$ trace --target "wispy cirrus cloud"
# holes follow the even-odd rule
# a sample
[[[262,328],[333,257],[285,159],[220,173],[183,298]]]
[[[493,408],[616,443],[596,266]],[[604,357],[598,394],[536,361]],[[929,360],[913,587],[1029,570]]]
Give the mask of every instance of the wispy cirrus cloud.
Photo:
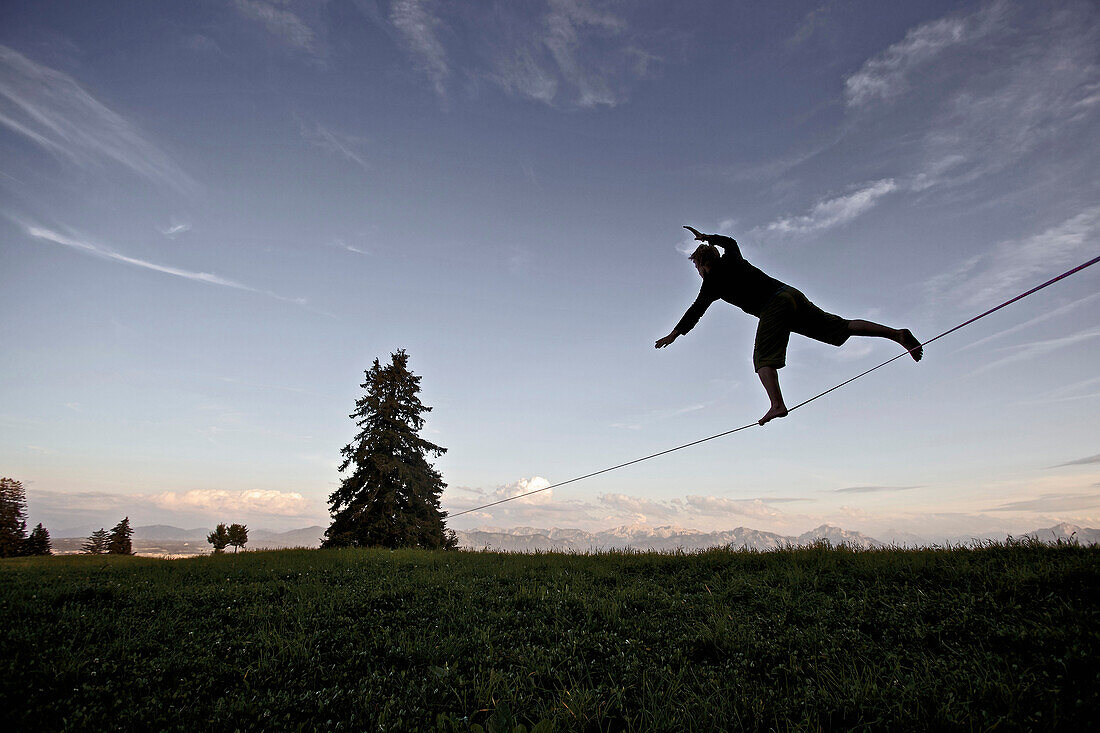
[[[191,271],[158,264],[144,260],[130,257],[101,246],[37,226],[25,226],[26,234],[34,239],[52,242],[100,258],[189,280],[250,292],[262,294],[283,301],[299,304],[304,304],[306,300],[289,298],[210,273]]]
[[[359,8],[376,23],[382,22],[395,33],[435,91],[445,101],[453,83],[462,82],[469,91],[487,83],[509,94],[554,106],[613,107],[626,101],[635,82],[649,77],[661,57],[654,49],[655,41],[638,33],[623,13],[629,7],[601,0],[548,0],[544,3],[487,2],[471,6],[438,3],[431,0],[393,0],[386,12],[359,1]],[[457,39],[473,39],[461,46]]]
[[[1091,207],[1040,233],[1022,239],[1002,241],[985,253],[969,258],[953,269],[929,279],[924,285],[929,297],[935,301],[948,299],[973,307],[992,304],[1040,278],[1057,274],[1058,269],[1082,263],[1093,252],[1100,233],[1100,205]]]
[[[365,170],[369,169],[368,163],[358,150],[365,141],[364,137],[338,132],[333,130],[316,121],[308,122],[295,114],[301,136],[309,143],[326,151],[344,158],[354,163]]]
[[[993,0],[968,13],[955,13],[911,28],[905,37],[870,58],[844,81],[845,118],[837,135],[824,146],[847,148],[854,167],[886,168],[890,175],[846,195],[821,199],[805,214],[783,216],[757,230],[778,233],[809,234],[842,224],[871,211],[886,193],[921,195],[967,186],[966,196],[989,195],[974,183],[1029,160],[1033,162],[1026,179],[1017,178],[1013,185],[1039,188],[1064,178],[1069,168],[1087,170],[1100,160],[1100,149],[1086,132],[1100,117],[1100,66],[1095,50],[1100,44],[1100,8],[1095,3],[1069,2],[1037,6],[1005,0]],[[757,174],[776,176],[792,167],[813,164],[814,155],[757,167]],[[1034,153],[1058,145],[1072,155],[1056,151],[1039,159]]]
[[[860,106],[890,99],[904,94],[910,87],[909,79],[925,65],[951,48],[971,43],[991,33],[1004,21],[1004,2],[996,2],[970,15],[949,17],[922,24],[908,31],[904,39],[888,47],[885,51],[866,61],[860,69],[845,80],[845,99],[848,106]]]
[[[191,224],[172,218],[168,226],[158,229],[162,234],[171,239],[173,239],[180,235],[185,233],[191,229]]]
[[[1065,512],[1085,510],[1100,507],[1100,493],[1075,493],[1073,494],[1044,494],[1033,499],[1021,500],[1009,502],[984,510],[995,512],[1024,511],[1037,512]]]
[[[1100,70],[1094,49],[1100,44],[1100,11],[1095,4],[1073,2],[1034,8],[1004,0],[996,0],[967,15],[954,15],[915,27],[899,42],[866,62],[861,69],[845,80],[847,107],[858,115],[851,126],[854,134],[882,125],[888,118],[893,139],[915,140],[918,155],[914,169],[906,174],[907,186],[918,192],[940,185],[960,185],[1010,166],[1047,141],[1058,139],[1074,128],[1085,129],[1100,109]]]
[[[919,485],[905,486],[864,485],[866,486],[855,486],[836,489],[832,490],[836,493],[852,494],[855,493],[880,493],[906,491],[921,488]]]
[[[340,238],[336,238],[329,243],[329,245],[356,254],[365,255],[369,254],[367,251],[349,244]]]
[[[592,68],[583,61],[581,48],[584,34],[591,33],[598,37],[613,38],[623,32],[626,23],[618,17],[580,0],[550,0],[550,11],[546,17],[547,34],[544,40],[562,76],[578,90],[578,106],[589,107],[600,105],[613,106],[619,102],[618,93],[613,89],[609,77],[598,67]]]
[[[707,407],[707,403],[698,403],[684,407],[672,409],[652,410],[631,420],[612,423],[612,427],[633,430],[638,430],[650,424],[699,411]]]
[[[1036,317],[983,338],[969,342],[960,347],[959,352],[982,346],[990,342],[1025,330],[1033,326],[1059,317],[1070,313],[1100,298],[1100,293],[1094,293],[1064,305],[1045,312]]]
[[[319,58],[323,55],[318,29],[324,28],[322,23],[309,24],[297,13],[290,9],[292,3],[287,0],[279,2],[268,2],[264,0],[233,0],[233,5],[240,15],[260,25],[274,38],[289,48]],[[320,12],[325,3],[321,1],[303,5],[301,9],[315,13]]]
[[[30,141],[60,159],[81,167],[89,167],[107,162],[119,165],[133,173],[182,192],[192,192],[196,187],[194,181],[180,169],[134,125],[99,101],[73,78],[65,73],[39,64],[13,49],[0,45],[0,125]]]
[[[1006,348],[999,350],[1007,355],[993,361],[984,364],[973,371],[971,375],[981,374],[1004,365],[1039,357],[1100,337],[1100,328],[1083,331],[1079,331],[1063,337],[1039,340]]]
[[[428,76],[436,92],[442,97],[446,97],[446,82],[450,74],[447,52],[439,39],[439,30],[443,24],[431,0],[395,0],[390,10],[389,19],[404,40],[422,72]]]
[[[1080,465],[1091,465],[1100,463],[1100,454],[1090,456],[1049,467],[1052,468],[1056,468]]]
[[[863,185],[856,190],[846,194],[822,200],[815,204],[806,215],[780,218],[766,225],[763,229],[770,232],[803,234],[827,229],[850,222],[875,206],[880,198],[897,190],[899,186],[893,178],[887,178]]]

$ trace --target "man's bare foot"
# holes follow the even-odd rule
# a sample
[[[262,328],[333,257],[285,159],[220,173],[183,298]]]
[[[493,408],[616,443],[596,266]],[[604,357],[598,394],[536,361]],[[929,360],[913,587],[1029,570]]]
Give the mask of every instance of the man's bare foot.
[[[778,406],[772,406],[769,410],[757,423],[761,426],[775,418],[781,418],[788,415],[788,410],[783,404]]]
[[[923,349],[920,342],[914,336],[911,331],[904,328],[901,332],[901,337],[900,342],[904,348],[908,350],[915,361],[920,361],[923,355]]]

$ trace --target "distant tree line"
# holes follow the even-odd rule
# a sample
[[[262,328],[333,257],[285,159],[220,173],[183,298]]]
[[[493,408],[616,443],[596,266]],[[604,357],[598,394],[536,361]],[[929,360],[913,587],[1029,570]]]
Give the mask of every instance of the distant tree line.
[[[248,540],[248,528],[244,525],[235,523],[228,526],[224,523],[219,523],[213,532],[207,536],[207,542],[212,545],[215,554],[223,553],[227,546],[233,546],[235,552],[244,547]]]
[[[25,492],[21,482],[11,478],[0,478],[0,557],[9,557],[52,554],[49,533],[40,522],[28,535],[26,531],[26,503]]]
[[[93,532],[81,548],[85,554],[106,554],[129,555],[133,554],[131,537],[133,532],[128,517],[124,517],[110,532],[102,528]]]

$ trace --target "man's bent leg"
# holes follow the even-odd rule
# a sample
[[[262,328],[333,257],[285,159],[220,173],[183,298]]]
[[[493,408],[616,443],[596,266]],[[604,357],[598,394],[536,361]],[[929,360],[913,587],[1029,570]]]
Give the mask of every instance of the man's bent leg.
[[[886,338],[898,343],[909,352],[915,361],[919,361],[923,355],[923,350],[920,343],[908,329],[893,329],[873,322],[862,320],[851,320],[849,324],[849,331],[854,335]]]
[[[771,366],[763,366],[757,372],[761,382],[767,392],[771,405],[767,413],[759,420],[759,424],[763,425],[773,419],[784,417],[789,413],[784,403],[778,379],[778,370]]]

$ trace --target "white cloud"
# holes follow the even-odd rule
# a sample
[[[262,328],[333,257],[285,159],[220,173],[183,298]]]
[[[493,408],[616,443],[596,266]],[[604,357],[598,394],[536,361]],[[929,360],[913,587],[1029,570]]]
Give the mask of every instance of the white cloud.
[[[1100,297],[1100,293],[1094,293],[1060,307],[1045,312],[1036,317],[983,338],[969,342],[958,349],[959,352],[986,345],[990,342],[1027,329],[1038,324],[1061,316],[1071,312],[1095,300]]]
[[[342,238],[336,238],[330,242],[330,246],[332,246],[347,251],[362,255],[370,254],[368,252],[362,249],[346,243]]]
[[[635,521],[645,522],[653,519],[664,521],[679,513],[678,507],[634,496],[619,493],[617,494],[604,494],[599,497],[599,502],[617,512],[632,515]]]
[[[445,83],[450,74],[446,51],[438,37],[437,32],[443,22],[431,12],[429,0],[396,0],[391,7],[390,20],[409,47],[419,64],[421,70],[428,76],[436,92],[442,97],[446,96]]]
[[[367,162],[360,153],[358,149],[364,142],[364,138],[334,131],[316,122],[309,124],[295,114],[300,133],[305,140],[327,152],[339,155],[365,169],[369,169]]]
[[[498,487],[489,497],[489,501],[498,501],[506,499],[523,502],[529,504],[548,504],[552,502],[553,489],[545,489],[551,485],[548,480],[540,476],[534,476],[530,478],[523,478],[509,484]],[[535,491],[540,492],[523,498],[516,498]]]
[[[1038,8],[998,0],[969,15],[942,19],[913,28],[905,39],[869,61],[846,82],[848,107],[859,112],[851,131],[856,134],[874,129],[889,129],[891,141],[915,140],[920,157],[906,186],[915,192],[941,185],[962,185],[1011,165],[1042,145],[1057,140],[1072,145],[1065,135],[1075,129],[1084,130],[1097,113],[1100,72],[1095,51],[1100,44],[1100,12],[1094,3],[1069,3]],[[1077,150],[1078,157],[1089,157],[1089,146]]]
[[[318,50],[316,34],[299,16],[287,9],[278,7],[272,3],[259,0],[234,0],[233,5],[241,15],[260,24],[273,36],[292,48],[313,54]]]
[[[662,421],[706,409],[709,403],[698,403],[680,408],[651,410],[630,420],[611,423],[612,427],[623,429],[638,430],[653,423]]]
[[[872,208],[880,198],[898,189],[895,179],[889,178],[870,183],[851,193],[821,201],[814,205],[808,214],[795,217],[785,217],[766,225],[765,230],[774,232],[802,234],[826,229],[849,222]]]
[[[446,99],[448,86],[456,77],[464,80],[471,91],[485,81],[510,94],[546,104],[583,107],[614,106],[625,101],[635,80],[647,78],[659,58],[650,48],[651,40],[642,41],[621,13],[625,6],[600,0],[548,0],[544,8],[507,2],[481,3],[469,6],[437,3],[430,0],[394,0],[385,21],[397,34],[441,98]],[[381,18],[376,10],[358,2],[359,8],[377,23]],[[453,41],[458,38],[472,39],[463,47]]]
[[[162,234],[171,239],[173,239],[181,234],[185,233],[191,229],[191,224],[177,220],[173,217],[167,227],[157,229],[162,233]]]
[[[101,258],[190,280],[251,292],[263,294],[279,300],[301,304],[303,300],[287,298],[268,291],[263,291],[223,277],[209,273],[189,271],[162,265],[126,256],[103,247],[95,245],[42,228],[28,225],[25,230],[30,237],[53,242]]]
[[[622,21],[609,13],[601,12],[581,0],[550,0],[551,10],[546,19],[548,33],[545,41],[563,77],[577,88],[579,95],[578,106],[589,107],[600,105],[613,106],[620,101],[605,75],[586,66],[579,58],[581,34],[587,31],[603,37],[616,35],[622,32],[624,25]]]
[[[986,510],[998,512],[1023,511],[1032,512],[1073,512],[1100,507],[1100,493],[1077,493],[1073,494],[1044,494],[1032,499],[1027,499],[1008,502]]]
[[[719,516],[730,515],[740,515],[761,518],[773,518],[779,516],[783,513],[771,507],[761,499],[755,499],[741,500],[715,496],[690,495],[686,497],[685,504],[688,511],[703,515]]]
[[[969,258],[952,270],[927,280],[925,287],[932,303],[948,299],[973,307],[989,306],[1037,282],[1058,274],[1062,268],[1083,263],[1094,251],[1095,243],[1100,232],[1100,206],[1094,206],[1038,234],[1019,240],[1001,242],[986,253]]]
[[[495,60],[493,70],[488,75],[490,79],[507,92],[551,105],[559,92],[559,82],[557,76],[540,62],[530,48],[513,48],[510,52],[501,51],[499,57]]]
[[[921,486],[887,486],[870,485],[866,486],[859,486],[847,487],[833,490],[837,493],[874,493],[903,491],[921,488]]]
[[[903,40],[890,46],[882,53],[870,59],[855,73],[845,80],[845,96],[848,106],[859,106],[902,95],[908,88],[910,75],[952,47],[971,43],[995,30],[1003,21],[1003,3],[996,2],[969,16],[945,18],[923,24],[910,30]]]
[[[196,512],[216,516],[237,513],[262,514],[291,517],[309,517],[316,513],[312,503],[300,493],[255,489],[236,491],[204,489],[196,489],[182,492],[168,491],[148,497],[150,502],[158,508],[176,512]]]
[[[0,125],[23,136],[57,157],[83,167],[110,161],[146,178],[187,193],[195,188],[194,182],[132,124],[97,100],[69,75],[36,63],[6,46],[0,46]]]
[[[973,371],[972,375],[983,373],[995,368],[1009,364],[1046,355],[1061,349],[1100,337],[1100,329],[1091,329],[1091,330],[1074,333],[1068,336],[1058,338],[1041,340],[1002,349],[1001,352],[1009,352],[1007,356],[985,364]]]

